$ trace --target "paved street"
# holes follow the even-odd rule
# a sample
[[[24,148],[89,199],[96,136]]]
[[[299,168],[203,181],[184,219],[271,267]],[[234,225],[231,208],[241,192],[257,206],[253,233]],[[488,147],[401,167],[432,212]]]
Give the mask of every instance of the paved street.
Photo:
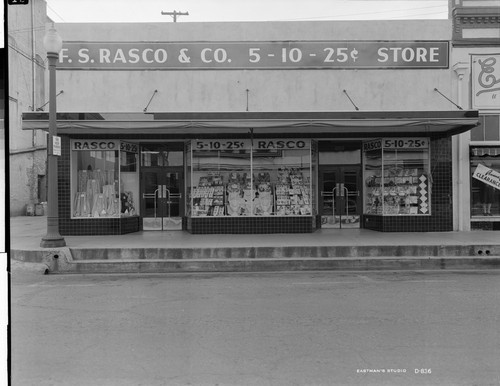
[[[27,268],[27,263],[15,263],[13,269],[11,301],[12,313],[12,385],[362,385],[500,385],[500,274],[493,272],[318,272],[231,274],[109,275],[44,275]]]

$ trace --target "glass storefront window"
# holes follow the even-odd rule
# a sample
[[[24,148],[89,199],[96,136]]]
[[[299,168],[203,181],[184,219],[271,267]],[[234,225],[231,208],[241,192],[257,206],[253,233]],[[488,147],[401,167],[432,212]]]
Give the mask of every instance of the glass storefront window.
[[[139,192],[138,155],[138,145],[124,142],[120,142],[120,209],[120,217],[138,215],[140,211],[138,203]]]
[[[430,144],[429,138],[383,138],[363,143],[363,178],[365,182],[364,197],[364,213],[380,215],[427,215],[431,213],[430,200],[432,185],[430,174],[430,156],[429,152]]]
[[[141,145],[141,167],[164,167],[183,166],[183,148],[182,144],[174,143],[162,144],[150,143]]]
[[[208,216],[293,216],[312,215],[313,211],[311,149],[311,140],[280,140],[245,139],[241,140],[193,140],[188,148],[188,175],[190,197],[186,213],[193,217]]]
[[[471,147],[470,152],[471,188],[471,217],[477,217],[500,216],[500,146],[486,146],[482,147]]]
[[[72,152],[71,161],[71,190],[73,199],[71,208],[72,218],[110,218],[124,216],[137,215],[134,199],[138,194],[139,187],[138,180],[137,155],[137,146],[118,141],[98,140],[71,140],[71,147]]]

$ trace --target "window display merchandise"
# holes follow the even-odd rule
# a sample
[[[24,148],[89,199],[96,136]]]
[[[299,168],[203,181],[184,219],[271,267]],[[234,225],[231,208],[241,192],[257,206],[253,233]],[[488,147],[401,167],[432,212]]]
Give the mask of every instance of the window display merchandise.
[[[72,218],[106,218],[138,215],[134,200],[137,196],[139,188],[137,164],[137,146],[118,141],[112,141],[72,140],[71,146],[72,152],[71,162]]]
[[[365,188],[364,193],[364,214],[381,215],[431,215],[430,199],[432,187],[432,182],[430,174],[429,138],[385,138],[363,143],[363,160]]]
[[[188,147],[188,170],[192,188],[187,189],[191,196],[187,203],[187,213],[194,217],[286,216],[301,216],[313,214],[312,183],[311,141],[298,139],[281,141],[276,140],[251,140],[194,140]]]
[[[471,147],[470,152],[471,188],[471,216],[475,218],[480,217],[496,217],[500,216],[500,147],[485,146],[483,147]]]

